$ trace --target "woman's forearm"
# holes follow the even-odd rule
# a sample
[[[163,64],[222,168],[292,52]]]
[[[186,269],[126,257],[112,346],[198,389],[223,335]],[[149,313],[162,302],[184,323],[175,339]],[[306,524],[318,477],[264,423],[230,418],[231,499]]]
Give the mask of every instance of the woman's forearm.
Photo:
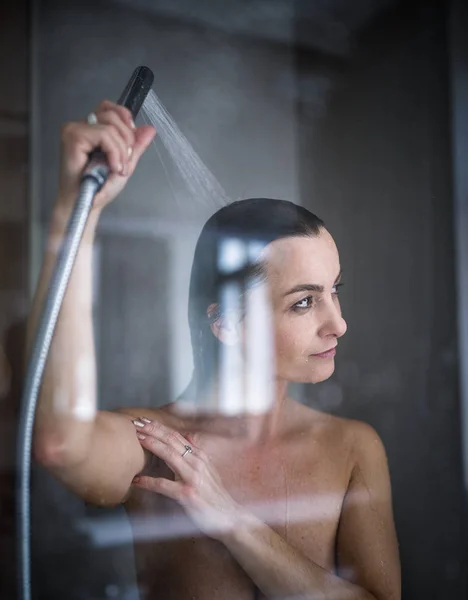
[[[242,515],[234,528],[220,539],[265,596],[269,598],[294,598],[294,600],[317,600],[331,598],[342,600],[376,600],[374,596],[362,588],[336,576],[310,560],[290,545],[272,529],[254,516],[246,513]]]
[[[100,213],[93,209],[89,217],[67,288],[51,345],[38,401],[35,428],[34,451],[39,461],[48,464],[77,462],[85,457],[93,427],[96,408],[96,380],[95,357],[92,323],[92,255],[95,230]],[[57,258],[64,237],[74,199],[59,198],[53,211],[44,260],[28,324],[28,340],[27,345],[29,354]]]

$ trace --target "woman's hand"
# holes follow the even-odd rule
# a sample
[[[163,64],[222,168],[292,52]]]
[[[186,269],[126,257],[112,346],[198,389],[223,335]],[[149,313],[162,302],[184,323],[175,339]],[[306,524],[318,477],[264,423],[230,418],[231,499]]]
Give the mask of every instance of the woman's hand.
[[[165,462],[175,475],[174,481],[159,477],[137,476],[132,483],[137,486],[161,494],[178,502],[202,532],[215,539],[221,539],[223,535],[233,530],[242,512],[242,508],[233,500],[224,487],[218,473],[203,450],[197,447],[191,438],[186,438],[176,431],[165,425],[145,418],[133,421],[137,430],[137,436],[142,446]],[[187,448],[191,448],[191,452],[186,452]]]
[[[115,198],[121,191],[134,171],[141,156],[153,139],[156,132],[153,126],[144,126],[136,128],[133,122],[131,112],[126,108],[109,101],[105,100],[94,110],[98,123],[90,125],[86,120],[66,123],[62,128],[61,135],[61,158],[59,184],[59,201],[67,203],[74,202],[77,196],[83,171],[89,159],[89,154],[98,147],[106,154],[110,168],[110,172],[107,182],[96,196],[94,202],[94,207],[101,209]]]

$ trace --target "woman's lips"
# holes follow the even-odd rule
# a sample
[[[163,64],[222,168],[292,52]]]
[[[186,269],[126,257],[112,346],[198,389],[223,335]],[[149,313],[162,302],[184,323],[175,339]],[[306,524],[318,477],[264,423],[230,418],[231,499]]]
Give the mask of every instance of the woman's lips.
[[[311,355],[317,357],[322,358],[329,358],[335,356],[336,352],[336,346],[331,349],[325,352],[317,354],[316,354]]]

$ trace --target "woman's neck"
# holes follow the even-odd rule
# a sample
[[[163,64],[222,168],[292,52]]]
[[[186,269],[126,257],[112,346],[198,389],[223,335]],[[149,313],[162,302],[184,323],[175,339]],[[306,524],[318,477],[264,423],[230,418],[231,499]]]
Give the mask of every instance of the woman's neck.
[[[185,419],[193,422],[214,434],[218,434],[224,437],[240,437],[250,444],[262,444],[280,435],[285,423],[285,407],[291,400],[287,397],[288,382],[283,380],[274,383],[271,401],[267,409],[261,412],[252,412],[239,401],[239,411],[227,413],[221,409],[222,405],[219,385],[214,383],[202,392],[197,391],[196,383],[193,378],[189,385],[174,407],[177,413]]]

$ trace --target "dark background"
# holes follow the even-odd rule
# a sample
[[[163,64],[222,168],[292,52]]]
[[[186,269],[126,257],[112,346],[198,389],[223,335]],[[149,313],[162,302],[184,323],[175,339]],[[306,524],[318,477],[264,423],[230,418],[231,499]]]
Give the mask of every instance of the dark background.
[[[0,354],[0,541],[0,598],[15,598],[13,487],[14,439],[21,380],[24,321],[37,272],[47,219],[54,196],[58,153],[58,127],[64,120],[84,116],[101,97],[114,97],[135,65],[147,64],[158,74],[155,88],[180,126],[233,198],[264,194],[298,201],[323,218],[338,244],[344,271],[343,310],[350,329],[340,345],[336,373],[328,382],[297,390],[301,400],[335,413],[371,422],[383,438],[389,458],[403,571],[403,599],[467,598],[467,547],[463,460],[464,429],[463,376],[466,362],[459,343],[466,310],[457,309],[468,275],[463,245],[460,208],[466,211],[466,142],[468,55],[463,36],[468,24],[463,2],[256,2],[196,3],[140,0],[90,3],[41,1],[2,6],[1,57],[0,116],[0,342],[11,368]],[[210,210],[201,208],[197,219],[183,220],[152,154],[145,158],[138,175],[103,221],[97,243],[95,303],[102,407],[160,404],[179,388],[189,368],[179,319],[172,315],[173,298],[190,267],[191,241]],[[128,527],[123,512],[89,509],[39,469],[33,470],[33,589],[35,599],[136,598]],[[109,542],[105,525],[116,535]]]

